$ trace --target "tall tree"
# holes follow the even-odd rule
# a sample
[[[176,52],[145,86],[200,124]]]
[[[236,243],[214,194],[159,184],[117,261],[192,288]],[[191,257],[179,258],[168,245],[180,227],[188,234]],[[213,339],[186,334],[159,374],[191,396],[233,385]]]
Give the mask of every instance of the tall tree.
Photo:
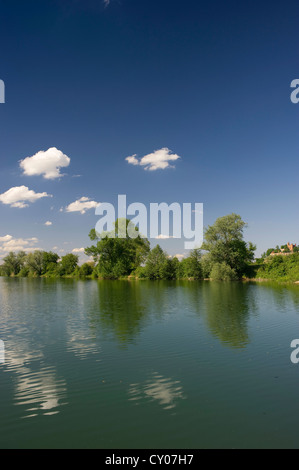
[[[20,271],[24,264],[26,256],[26,254],[23,250],[18,253],[11,252],[3,259],[2,270],[3,272],[6,276],[17,275]]]
[[[145,266],[145,276],[150,279],[162,279],[165,275],[167,271],[169,273],[170,265],[167,261],[167,254],[161,249],[160,245],[156,245],[150,252],[147,258]]]
[[[96,245],[84,249],[86,254],[93,257],[95,263],[97,263],[97,271],[100,276],[107,278],[116,278],[129,275],[143,263],[149,251],[149,241],[141,236],[136,226],[134,229],[136,233],[134,238],[130,237],[127,231],[130,220],[126,219],[117,219],[115,223],[115,229],[113,238],[111,232],[104,232],[98,236],[94,228],[91,230],[89,236],[92,241],[96,241]]]
[[[73,273],[77,267],[78,265],[79,258],[78,256],[71,253],[69,253],[62,257],[60,263],[60,274],[63,275],[69,275]]]
[[[232,214],[218,218],[214,224],[214,225],[208,227],[205,232],[205,240],[202,246],[202,249],[208,251],[208,258],[212,270],[213,263],[224,263],[234,270],[238,277],[242,277],[248,263],[253,260],[256,247],[251,242],[246,243],[243,238],[243,231],[247,224],[241,219],[240,215],[232,213]]]
[[[26,264],[31,272],[39,276],[43,273],[44,259],[44,252],[42,251],[37,250],[33,252],[28,254],[26,258]]]
[[[193,249],[190,253],[188,257],[183,260],[183,277],[193,278],[196,279],[200,279],[204,276],[202,275],[201,258],[201,253],[200,249]]]

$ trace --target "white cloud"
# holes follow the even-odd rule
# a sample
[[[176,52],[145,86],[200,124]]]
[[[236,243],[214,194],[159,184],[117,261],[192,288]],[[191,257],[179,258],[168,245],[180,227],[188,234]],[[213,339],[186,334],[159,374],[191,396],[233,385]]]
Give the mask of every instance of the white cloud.
[[[129,156],[125,159],[129,162],[128,163],[135,165],[139,165],[140,164],[138,159],[136,157],[137,155],[135,154],[131,156]]]
[[[97,207],[99,203],[95,201],[90,200],[88,197],[81,197],[80,199],[70,204],[66,207],[66,212],[79,212],[83,214],[88,210]]]
[[[23,170],[24,174],[29,176],[36,175],[42,175],[46,179],[54,179],[63,176],[60,172],[60,168],[68,167],[70,163],[70,158],[61,151],[55,147],[51,147],[46,151],[39,151],[34,155],[25,159],[20,161],[20,166]]]
[[[51,226],[52,224],[52,222],[50,221],[46,221],[44,225],[47,226]]]
[[[18,187],[13,187],[4,193],[0,194],[0,201],[4,204],[9,205],[12,207],[23,208],[28,206],[27,201],[34,202],[39,199],[46,197],[53,197],[45,192],[41,193],[36,193],[32,190],[25,186],[20,186]]]
[[[172,168],[175,167],[168,162],[173,162],[181,158],[181,157],[176,154],[171,154],[171,150],[167,148],[163,148],[150,154],[146,155],[139,160],[136,158],[136,154],[131,156],[125,157],[129,164],[143,166],[145,170],[154,171],[160,169]]]
[[[83,248],[75,248],[71,251],[74,253],[84,253],[85,249],[86,248],[81,247]]]
[[[5,242],[10,241],[13,237],[11,235],[7,235],[3,237],[0,237],[0,242]]]
[[[178,258],[180,260],[184,258],[186,256],[183,254],[175,254],[174,257]]]
[[[173,238],[173,236],[165,235],[161,234],[156,237],[154,238],[159,239],[168,239]]]
[[[17,252],[18,251],[25,251],[27,252],[36,250],[40,249],[36,247],[36,242],[37,244],[38,240],[36,237],[24,239],[20,238],[15,238],[10,235],[7,235],[3,237],[0,237],[0,252],[9,253],[7,252],[13,251]]]

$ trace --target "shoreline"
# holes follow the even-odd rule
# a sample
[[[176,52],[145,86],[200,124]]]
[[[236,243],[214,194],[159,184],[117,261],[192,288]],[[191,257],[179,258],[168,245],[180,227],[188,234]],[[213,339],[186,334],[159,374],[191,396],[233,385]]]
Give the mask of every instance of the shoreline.
[[[42,276],[17,276],[0,276],[0,278],[21,279],[44,279],[53,280],[66,279],[70,279],[78,281],[80,280],[111,281],[149,281],[153,282],[166,281],[185,281],[194,282],[198,281],[221,282],[240,282],[244,283],[248,282],[261,283],[273,283],[283,285],[295,285],[299,286],[299,280],[295,281],[287,281],[277,280],[265,278],[245,278],[234,280],[216,280],[211,278],[207,278],[197,279],[190,277],[191,278],[168,279],[157,279],[139,278],[131,275],[126,277],[121,277],[117,279],[112,279],[100,277],[84,276],[79,277],[77,276],[65,275],[67,276],[54,277],[42,275]]]

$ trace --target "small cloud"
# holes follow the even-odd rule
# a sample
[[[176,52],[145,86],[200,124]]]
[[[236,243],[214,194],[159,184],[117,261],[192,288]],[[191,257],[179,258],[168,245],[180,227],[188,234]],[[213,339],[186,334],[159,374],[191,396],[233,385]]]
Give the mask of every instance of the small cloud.
[[[52,224],[52,222],[50,221],[46,221],[44,225],[47,226],[51,226]]]
[[[5,242],[10,241],[13,237],[10,235],[5,235],[7,236],[0,237],[0,242]]]
[[[63,176],[60,172],[60,168],[68,167],[70,163],[70,158],[61,151],[55,147],[51,147],[46,151],[39,151],[34,155],[30,157],[26,157],[25,159],[20,161],[20,166],[23,171],[23,174],[28,176],[37,175],[42,175],[46,179],[54,179]]]
[[[143,166],[145,170],[154,171],[160,169],[173,168],[175,167],[168,162],[173,162],[181,158],[180,156],[171,153],[171,151],[167,148],[163,148],[143,157],[139,160],[136,158],[137,154],[130,156],[126,157],[126,160],[129,164]]]
[[[41,193],[36,193],[32,190],[25,186],[20,186],[18,187],[13,187],[4,193],[0,194],[0,201],[4,204],[12,206],[10,207],[21,208],[28,207],[27,202],[34,202],[39,199],[46,197],[53,197],[45,192]]]
[[[85,248],[81,247],[83,248],[75,248],[71,251],[74,253],[83,253],[85,252]]]
[[[183,254],[175,254],[174,257],[178,258],[180,260],[184,258],[186,256]]]
[[[55,246],[51,249],[53,250],[57,250],[58,248],[59,247]]]
[[[165,235],[161,234],[156,237],[154,238],[157,239],[168,239],[173,238],[173,236]]]
[[[79,212],[84,215],[86,211],[93,208],[97,207],[99,204],[98,202],[90,200],[88,197],[81,197],[81,198],[70,204],[66,207],[66,212]]]
[[[7,235],[3,237],[0,237],[0,252],[8,253],[12,251],[26,251],[26,252],[38,250],[39,249],[35,246],[38,241],[36,237],[24,239],[20,238],[15,238],[10,235]]]
[[[140,164],[138,159],[135,157],[137,156],[135,153],[134,155],[126,157],[126,161],[129,161],[127,162],[134,165],[138,165]]]

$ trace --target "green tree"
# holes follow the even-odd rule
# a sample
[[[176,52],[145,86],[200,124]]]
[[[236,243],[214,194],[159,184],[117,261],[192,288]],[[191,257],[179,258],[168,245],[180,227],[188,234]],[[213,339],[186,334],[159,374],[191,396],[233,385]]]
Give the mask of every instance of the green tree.
[[[167,262],[167,254],[161,249],[160,245],[156,245],[150,252],[147,258],[145,265],[145,274],[147,278],[152,279],[162,279],[165,274],[166,270],[169,269],[169,265]]]
[[[62,257],[60,263],[60,274],[63,275],[70,275],[74,272],[78,265],[79,258],[78,256],[71,253],[69,253]]]
[[[84,263],[80,268],[79,274],[84,277],[86,276],[90,276],[93,272],[93,266],[89,263]]]
[[[122,276],[128,276],[140,266],[144,261],[149,251],[149,241],[141,236],[137,227],[133,227],[134,237],[130,237],[127,230],[131,220],[125,219],[118,219],[115,223],[115,229],[113,238],[111,232],[104,232],[98,236],[94,228],[91,230],[89,236],[92,241],[96,241],[97,243],[85,249],[85,254],[93,257],[96,267],[97,273],[104,278],[118,278]]]
[[[159,273],[160,279],[165,279],[169,280],[176,279],[177,275],[177,263],[175,260],[179,261],[174,257],[175,258],[168,257],[166,254],[166,258],[165,260],[162,264],[160,268]]]
[[[254,259],[254,252],[256,248],[251,242],[246,243],[243,238],[243,231],[246,226],[246,224],[239,215],[233,213],[233,214],[218,218],[214,224],[214,225],[208,227],[205,232],[205,240],[202,246],[202,249],[207,251],[208,255],[205,261],[206,264],[210,263],[210,267],[212,270],[214,263],[224,263],[234,270],[238,278],[242,277],[247,265]]]
[[[50,252],[43,251],[43,273],[45,273],[49,271],[52,272],[55,270],[55,266],[57,268],[58,261],[59,259],[59,255],[50,251]]]
[[[30,271],[32,273],[39,276],[43,273],[44,259],[44,255],[43,251],[37,250],[33,252],[26,255],[26,264]]]
[[[184,261],[183,266],[183,277],[198,279],[201,279],[203,276],[201,264],[201,252],[199,249],[195,249],[190,252],[190,253],[188,257],[183,260]]]
[[[8,276],[15,275],[19,274],[20,270],[23,268],[26,256],[26,254],[23,250],[18,253],[10,252],[5,258],[4,256],[2,267],[1,267],[4,274],[4,275]]]
[[[211,279],[214,280],[219,280],[230,281],[235,280],[237,279],[237,275],[234,269],[233,269],[228,265],[226,263],[222,262],[223,263],[215,263],[210,274]]]

